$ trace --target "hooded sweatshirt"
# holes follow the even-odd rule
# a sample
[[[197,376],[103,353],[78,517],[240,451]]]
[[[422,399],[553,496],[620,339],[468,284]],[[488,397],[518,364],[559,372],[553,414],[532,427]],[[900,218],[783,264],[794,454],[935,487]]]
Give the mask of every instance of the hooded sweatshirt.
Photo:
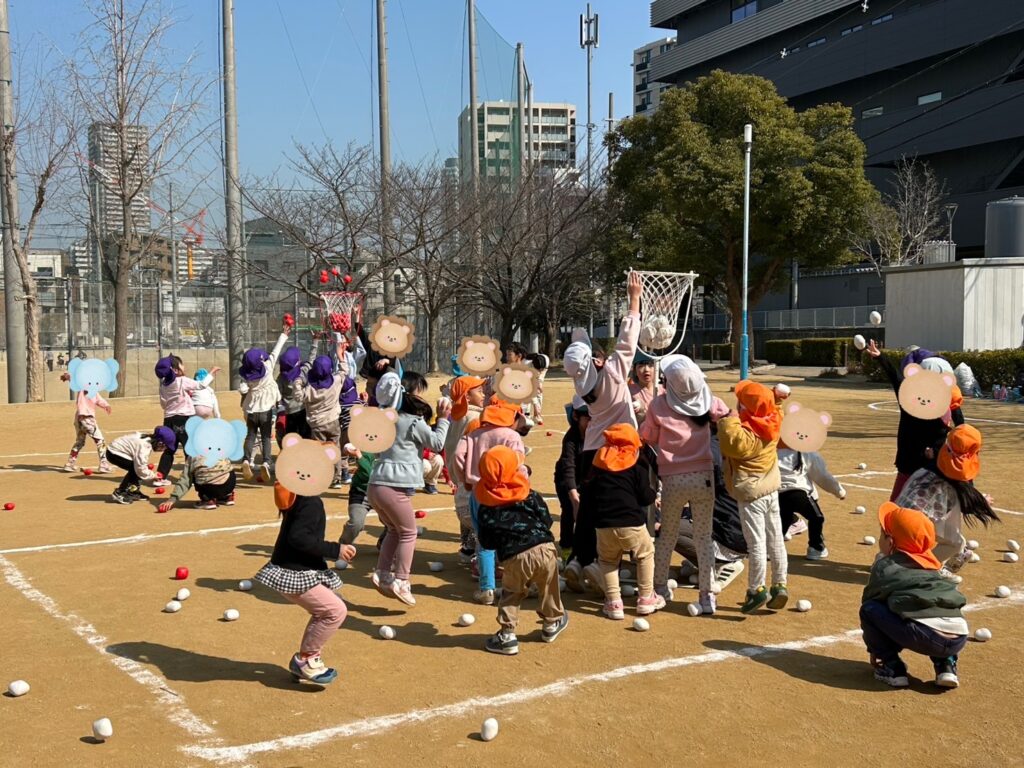
[[[739,502],[750,502],[778,491],[781,485],[777,453],[781,416],[776,408],[771,390],[753,382],[740,382],[735,390],[742,410],[739,417],[727,417],[720,420],[717,426],[727,488]]]
[[[841,499],[845,494],[842,485],[829,472],[822,457],[816,452],[798,452],[788,448],[779,448],[778,456],[781,484],[780,491],[799,490],[803,491],[812,499],[819,499],[816,486]]]
[[[629,313],[623,318],[615,348],[599,373],[594,391],[595,401],[589,404],[591,420],[584,442],[584,451],[598,450],[603,443],[603,431],[618,423],[637,424],[628,382],[639,339],[640,327],[640,313]]]
[[[239,386],[239,391],[243,396],[243,410],[245,414],[265,413],[273,410],[282,396],[273,373],[277,361],[288,338],[288,334],[282,333],[267,360],[263,361],[264,372],[262,377],[256,381],[250,382],[242,380]]]
[[[680,474],[713,470],[711,448],[711,432],[709,424],[699,425],[692,419],[677,412],[671,407],[665,394],[660,394],[652,401],[640,430],[642,439],[657,450],[657,464],[659,476],[664,477]],[[712,401],[711,415],[716,418],[721,417],[728,413],[728,407],[716,396]]]
[[[156,478],[156,473],[148,468],[150,455],[152,450],[151,436],[137,432],[116,437],[107,447],[107,451],[121,458],[132,461],[136,473],[140,480],[147,481]]]

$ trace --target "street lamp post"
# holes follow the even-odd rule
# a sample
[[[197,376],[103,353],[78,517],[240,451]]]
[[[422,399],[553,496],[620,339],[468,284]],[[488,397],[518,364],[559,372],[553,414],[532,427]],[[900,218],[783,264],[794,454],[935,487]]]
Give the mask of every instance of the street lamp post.
[[[740,369],[741,381],[748,377],[749,346],[748,323],[748,273],[749,251],[750,185],[752,137],[752,124],[745,124],[743,133],[744,151],[744,194],[742,272],[742,322],[740,360]]]
[[[958,209],[958,203],[948,203],[943,207],[948,221],[948,247],[952,252],[953,256],[953,260],[955,260],[955,248],[953,238],[953,219]]]

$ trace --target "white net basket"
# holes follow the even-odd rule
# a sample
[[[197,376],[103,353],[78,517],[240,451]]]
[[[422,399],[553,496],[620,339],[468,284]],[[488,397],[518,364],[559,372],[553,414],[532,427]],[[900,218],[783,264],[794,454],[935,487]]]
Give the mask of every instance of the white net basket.
[[[323,292],[319,294],[324,334],[328,335],[335,333],[350,334],[355,327],[362,322],[362,314],[363,294],[359,292]]]
[[[657,360],[676,351],[681,344],[685,335],[692,302],[694,281],[698,276],[695,272],[681,273],[636,270],[643,282],[641,297],[641,328],[639,346],[649,356]]]

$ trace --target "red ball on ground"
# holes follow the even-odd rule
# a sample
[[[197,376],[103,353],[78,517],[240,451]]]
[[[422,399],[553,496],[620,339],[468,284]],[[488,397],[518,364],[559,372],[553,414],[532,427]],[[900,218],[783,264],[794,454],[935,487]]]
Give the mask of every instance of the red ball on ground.
[[[11,502],[6,502],[3,507],[5,511],[10,511],[15,509],[15,504]]]
[[[546,436],[550,437],[554,435],[553,431],[550,431],[550,430],[546,432]]]
[[[85,476],[90,476],[93,474],[93,470],[90,468],[84,468],[82,471]]]
[[[353,279],[351,275],[346,274],[343,279],[343,280],[345,284],[349,284],[351,283]]]
[[[420,519],[424,519],[427,515],[426,511],[421,510],[416,510],[414,514],[415,518]]]
[[[176,568],[174,579],[179,580],[184,580],[188,578],[189,574],[189,568],[182,566]]]
[[[165,487],[158,487],[154,489],[154,491],[157,495],[162,495],[165,493],[166,489]]]

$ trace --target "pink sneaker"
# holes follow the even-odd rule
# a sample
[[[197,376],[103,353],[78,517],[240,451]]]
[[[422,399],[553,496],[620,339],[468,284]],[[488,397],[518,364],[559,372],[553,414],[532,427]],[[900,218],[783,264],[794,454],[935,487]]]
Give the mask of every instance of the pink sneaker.
[[[371,575],[371,581],[375,588],[383,595],[387,597],[396,597],[391,587],[394,580],[393,574],[381,572],[375,570]]]
[[[637,614],[643,616],[652,614],[659,610],[663,609],[666,605],[665,598],[653,592],[650,596],[637,598]]]
[[[390,585],[390,590],[393,596],[407,605],[413,606],[416,605],[416,601],[411,591],[411,585],[408,580],[395,578]]]
[[[602,612],[609,618],[615,620],[624,620],[624,606],[622,600],[606,600],[602,609]]]

